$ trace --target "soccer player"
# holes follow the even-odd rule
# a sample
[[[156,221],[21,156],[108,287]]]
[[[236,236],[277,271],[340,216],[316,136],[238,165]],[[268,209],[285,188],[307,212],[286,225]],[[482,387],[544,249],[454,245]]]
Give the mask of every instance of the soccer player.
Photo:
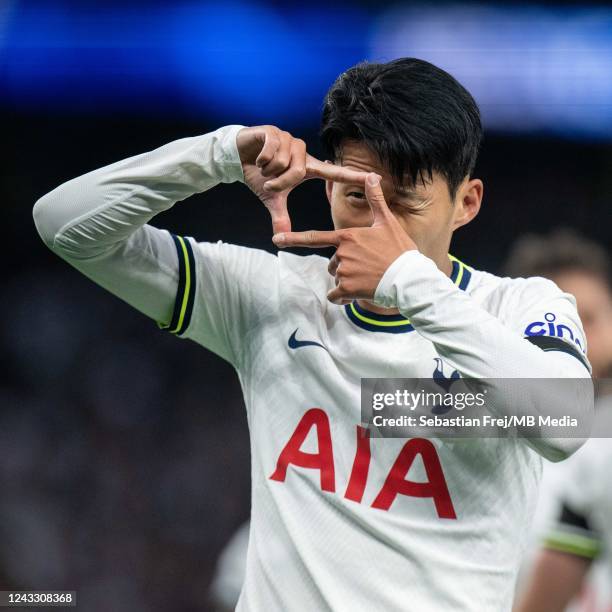
[[[542,459],[563,460],[582,444],[582,438],[496,438],[456,441],[440,438],[372,438],[360,424],[360,381],[361,377],[417,378],[590,378],[584,336],[573,298],[545,279],[504,279],[466,265],[448,253],[453,232],[477,216],[483,195],[483,182],[472,176],[481,140],[480,113],[471,95],[448,73],[422,60],[404,58],[385,63],[361,63],[340,75],[325,97],[321,134],[332,164],[310,158],[303,141],[273,126],[227,126],[208,134],[179,140],[73,179],[41,198],[34,207],[35,223],[45,243],[74,267],[182,338],[190,338],[230,362],[236,368],[244,392],[252,449],[252,517],[245,582],[237,608],[241,610],[509,610],[516,573],[535,501]],[[280,247],[334,245],[332,259],[262,251],[229,244],[200,242],[146,225],[152,217],[193,194],[233,180],[245,182],[271,213],[274,243]],[[323,178],[335,230],[292,232],[286,204],[289,192],[306,178]],[[548,386],[532,391],[533,412],[548,410]],[[493,408],[498,416],[513,413],[513,399],[501,396]],[[572,403],[558,408],[579,418],[589,408]]]
[[[594,612],[610,612],[612,599],[612,527],[610,521],[612,514],[612,445],[609,437],[590,439],[569,467],[561,494],[561,508],[555,525],[548,533],[542,550],[537,559],[527,587],[515,612],[564,612],[588,582],[587,576],[594,563],[598,564],[598,574],[590,577],[590,588],[581,598],[575,610]],[[612,407],[608,401],[608,412],[605,427],[606,435],[610,436],[612,428]]]
[[[579,314],[584,326],[597,396],[594,434],[607,437],[590,439],[570,460],[555,464],[545,462],[540,489],[540,495],[533,522],[533,548],[521,571],[519,606],[520,612],[562,612],[573,599],[572,610],[599,612],[612,610],[612,533],[609,520],[603,518],[612,516],[611,482],[608,476],[612,467],[611,445],[609,438],[612,434],[612,390],[609,385],[612,374],[612,294],[610,256],[603,247],[568,229],[558,229],[546,235],[527,235],[516,241],[504,270],[510,275],[548,277],[565,291],[575,296]]]
[[[603,246],[582,236],[570,228],[558,228],[545,235],[528,234],[518,239],[509,254],[504,270],[508,275],[525,277],[538,276],[550,279],[564,291],[574,296],[577,303],[577,308],[585,333],[588,346],[588,357],[598,393],[602,395],[610,394],[612,390],[606,388],[606,379],[612,378],[612,270],[609,253]]]

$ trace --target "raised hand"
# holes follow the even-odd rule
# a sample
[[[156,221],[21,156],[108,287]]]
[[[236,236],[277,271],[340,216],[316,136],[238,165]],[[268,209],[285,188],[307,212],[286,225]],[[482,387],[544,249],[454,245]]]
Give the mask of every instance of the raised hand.
[[[345,304],[357,299],[372,299],[382,276],[391,264],[405,251],[417,249],[416,244],[402,228],[387,205],[380,183],[380,176],[374,173],[369,173],[365,182],[365,193],[374,217],[373,223],[370,227],[350,228],[332,231],[281,232],[275,235],[272,240],[279,247],[299,246],[312,248],[330,246],[336,246],[336,251],[328,266],[329,273],[335,278],[336,287],[328,293],[328,299],[335,304]]]
[[[266,125],[244,128],[238,132],[236,141],[246,183],[268,209],[271,215],[274,234],[291,231],[291,223],[287,208],[287,198],[292,189],[307,179],[316,178],[363,185],[367,173],[350,170],[340,166],[322,162],[307,153],[305,142],[274,126]]]

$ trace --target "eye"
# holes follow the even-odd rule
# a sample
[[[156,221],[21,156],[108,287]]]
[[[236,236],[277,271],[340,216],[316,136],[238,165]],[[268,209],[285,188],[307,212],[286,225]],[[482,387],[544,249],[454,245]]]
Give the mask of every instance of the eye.
[[[361,192],[352,191],[352,192],[347,193],[347,197],[354,197],[361,200],[365,199],[365,194]]]

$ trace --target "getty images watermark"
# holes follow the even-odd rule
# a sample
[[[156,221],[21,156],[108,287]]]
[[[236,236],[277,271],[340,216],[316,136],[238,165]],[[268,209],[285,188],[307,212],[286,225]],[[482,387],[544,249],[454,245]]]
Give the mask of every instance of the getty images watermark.
[[[508,437],[512,436],[533,437],[612,437],[612,419],[594,428],[594,399],[593,382],[590,378],[570,379],[472,379],[435,377],[423,379],[362,378],[361,393],[361,420],[373,437]]]

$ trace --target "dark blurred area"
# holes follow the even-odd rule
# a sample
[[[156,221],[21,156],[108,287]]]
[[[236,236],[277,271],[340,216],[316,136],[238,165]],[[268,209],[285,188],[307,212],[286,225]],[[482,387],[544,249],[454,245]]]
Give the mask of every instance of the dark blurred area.
[[[239,381],[230,366],[194,343],[167,335],[149,320],[86,279],[46,249],[35,231],[31,211],[36,199],[64,181],[98,167],[183,137],[206,133],[226,123],[246,123],[247,113],[225,121],[181,112],[148,114],[143,100],[143,113],[109,110],[99,113],[49,112],[43,102],[22,108],[13,100],[1,107],[3,156],[0,198],[4,215],[2,309],[0,328],[0,487],[0,588],[78,590],[79,608],[89,611],[208,610],[207,593],[217,556],[235,529],[249,517],[250,458],[247,426]],[[574,139],[536,131],[515,133],[487,130],[476,174],[485,182],[484,206],[476,221],[456,233],[451,252],[474,268],[498,272],[513,241],[522,234],[546,232],[556,226],[568,226],[605,245],[611,244],[612,148],[606,139]],[[194,197],[155,219],[153,224],[201,240],[221,240],[274,251],[268,214],[245,186],[232,183]],[[329,228],[331,223],[322,183],[310,180],[289,196],[294,229]],[[272,112],[258,122],[275,124],[305,139],[313,156],[321,156],[315,123],[281,121]]]

